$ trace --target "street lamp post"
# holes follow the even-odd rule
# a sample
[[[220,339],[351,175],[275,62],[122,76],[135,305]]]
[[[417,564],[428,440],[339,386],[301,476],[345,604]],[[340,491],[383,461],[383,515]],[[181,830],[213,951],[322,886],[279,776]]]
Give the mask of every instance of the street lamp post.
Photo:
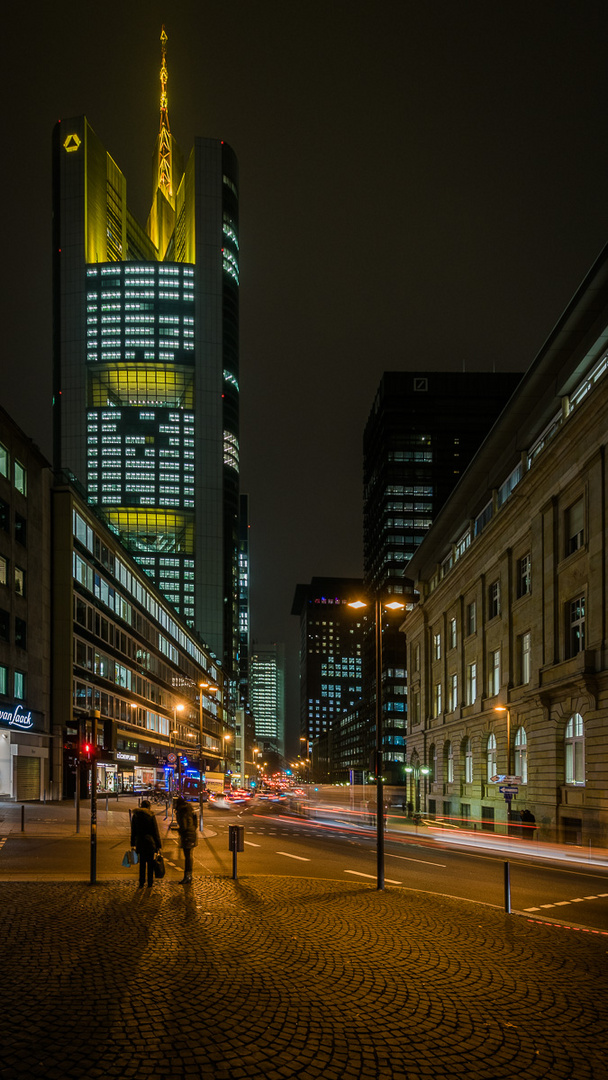
[[[218,692],[218,687],[207,682],[201,682],[199,685],[199,720],[200,736],[199,759],[199,831],[203,833],[203,766],[204,762],[203,757],[203,706],[202,701],[204,688],[211,693]]]
[[[512,773],[511,768],[511,721],[509,708],[505,706],[495,706],[494,711],[506,714],[506,725],[507,747],[507,776],[511,777]]]
[[[430,768],[424,765],[416,764],[414,765],[405,765],[405,771],[408,777],[413,778],[414,786],[413,792],[414,796],[414,812],[418,813],[421,809],[421,801],[420,780],[421,776],[426,778],[431,772]],[[426,796],[426,788],[425,790],[425,798]]]
[[[511,720],[509,707],[504,706],[495,706],[494,711],[506,714],[507,761],[507,783],[510,784],[512,775],[511,766]],[[504,796],[507,806],[507,832],[511,833],[511,807],[512,793],[504,791]]]
[[[393,611],[405,609],[405,603],[395,599],[383,602],[378,594],[374,600],[375,679],[376,696],[375,705],[375,741],[374,766],[376,789],[376,836],[377,858],[377,890],[384,890],[384,807],[382,763],[382,607]],[[349,603],[350,608],[359,609],[371,606],[368,601],[358,600]]]
[[[177,750],[177,737],[178,733],[177,724],[177,712],[180,712],[184,710],[184,704],[177,704],[173,706],[174,728],[172,733],[174,736],[174,749],[176,754],[178,771],[178,795],[182,795],[181,768],[181,756]]]

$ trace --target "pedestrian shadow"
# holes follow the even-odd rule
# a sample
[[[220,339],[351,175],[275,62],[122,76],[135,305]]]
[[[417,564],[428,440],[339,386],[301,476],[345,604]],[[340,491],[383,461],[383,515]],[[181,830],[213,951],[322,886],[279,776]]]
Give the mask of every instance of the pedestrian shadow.
[[[175,883],[171,883],[171,890],[169,894],[166,898],[166,903],[171,912],[172,919],[181,917],[183,925],[196,922],[197,918],[198,907],[194,883],[182,885],[181,882],[177,888],[175,888]]]
[[[328,883],[307,879],[305,888],[298,888],[291,877],[285,886],[281,885],[278,891],[272,888],[269,892],[264,886],[265,880],[260,884],[260,878],[244,878],[233,882],[237,896],[247,910],[261,911],[269,906],[275,907],[280,902],[278,893],[285,893],[285,901],[289,906],[312,907],[329,903],[348,901],[364,896],[369,898],[370,894],[385,895],[376,891],[375,886],[357,882],[352,884]]]

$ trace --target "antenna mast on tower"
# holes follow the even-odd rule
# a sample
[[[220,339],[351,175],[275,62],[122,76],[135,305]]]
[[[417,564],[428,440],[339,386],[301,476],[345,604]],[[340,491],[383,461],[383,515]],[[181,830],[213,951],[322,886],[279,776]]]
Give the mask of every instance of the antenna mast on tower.
[[[161,45],[161,58],[160,81],[161,85],[160,104],[159,160],[158,187],[172,205],[173,199],[172,174],[171,141],[167,102],[167,84],[168,76],[166,62],[166,43],[168,39],[163,24],[160,37]]]

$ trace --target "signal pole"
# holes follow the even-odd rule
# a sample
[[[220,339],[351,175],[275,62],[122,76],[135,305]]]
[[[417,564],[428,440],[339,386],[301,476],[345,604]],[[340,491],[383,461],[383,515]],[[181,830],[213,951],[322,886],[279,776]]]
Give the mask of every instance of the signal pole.
[[[90,885],[96,884],[97,844],[97,769],[96,765],[98,722],[100,715],[100,710],[94,710],[91,715],[92,728],[91,735],[91,794],[90,799],[91,811],[90,815],[91,823],[90,858]]]

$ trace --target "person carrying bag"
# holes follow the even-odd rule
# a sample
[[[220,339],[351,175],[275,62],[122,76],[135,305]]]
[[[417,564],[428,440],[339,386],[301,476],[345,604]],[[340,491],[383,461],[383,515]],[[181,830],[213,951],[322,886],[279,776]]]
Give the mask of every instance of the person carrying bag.
[[[144,886],[147,872],[147,887],[152,887],[154,879],[154,869],[155,857],[162,847],[161,843],[157,820],[150,808],[149,800],[143,800],[140,808],[133,811],[131,819],[131,847],[134,848],[139,858],[139,889]]]

